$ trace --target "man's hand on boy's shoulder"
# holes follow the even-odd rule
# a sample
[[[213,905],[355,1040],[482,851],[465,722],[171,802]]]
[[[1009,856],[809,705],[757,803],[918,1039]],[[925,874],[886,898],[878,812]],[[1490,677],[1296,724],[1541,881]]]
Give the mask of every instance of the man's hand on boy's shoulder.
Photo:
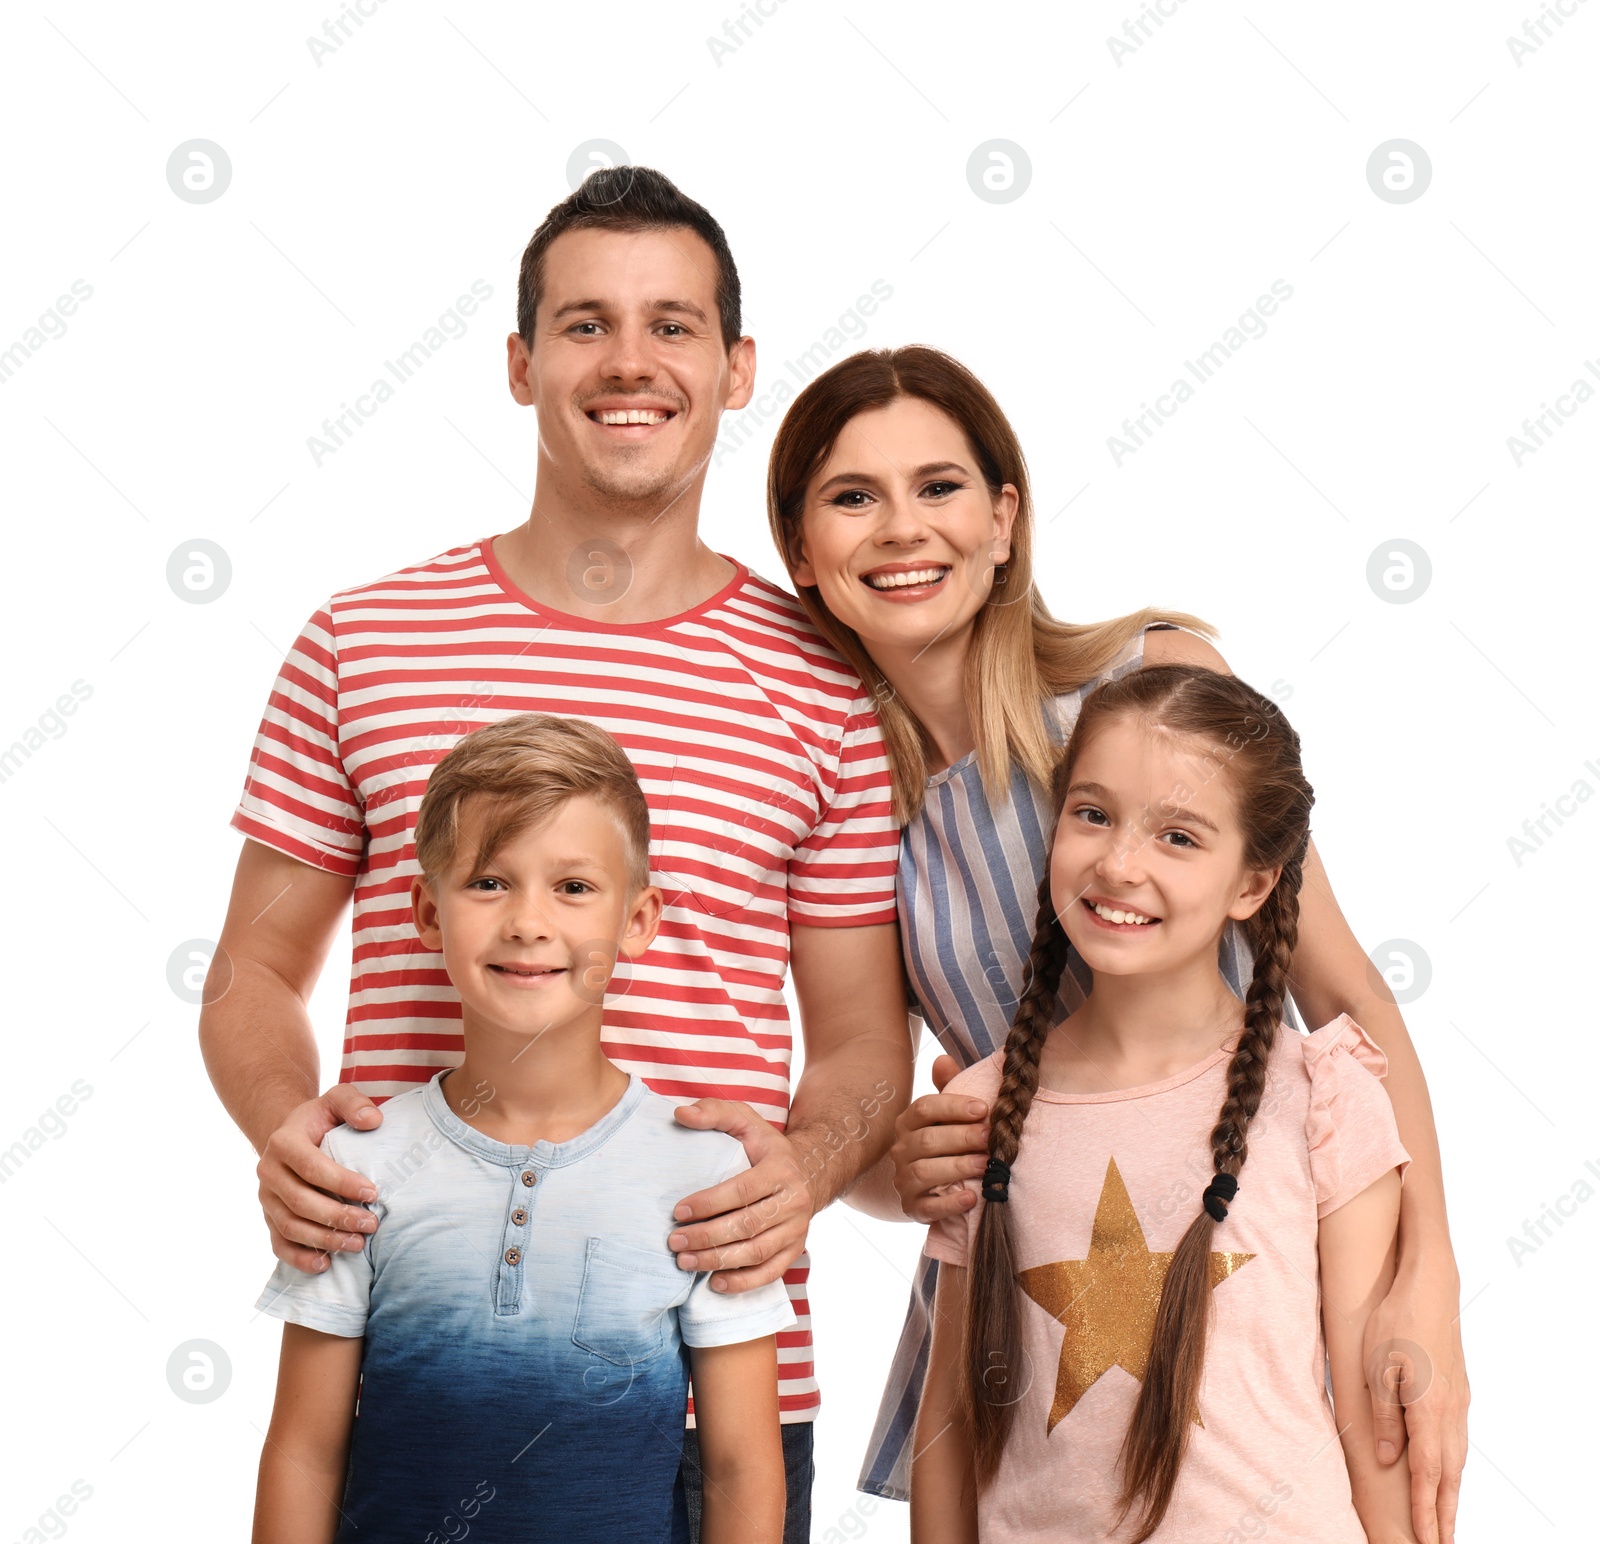
[[[376,1188],[369,1179],[339,1165],[321,1150],[322,1138],[342,1123],[363,1131],[375,1128],[383,1119],[378,1107],[351,1084],[339,1084],[294,1108],[264,1144],[257,1167],[260,1199],[276,1256],[297,1269],[316,1275],[327,1269],[329,1252],[361,1249],[377,1225],[374,1216],[358,1203],[376,1199]]]
[[[719,1130],[736,1138],[743,1146],[751,1165],[717,1184],[687,1196],[674,1209],[679,1228],[669,1235],[668,1242],[683,1270],[714,1271],[713,1289],[741,1293],[779,1279],[803,1251],[814,1206],[806,1171],[792,1142],[747,1104],[739,1101],[707,1098],[676,1107],[678,1122],[702,1130]]]

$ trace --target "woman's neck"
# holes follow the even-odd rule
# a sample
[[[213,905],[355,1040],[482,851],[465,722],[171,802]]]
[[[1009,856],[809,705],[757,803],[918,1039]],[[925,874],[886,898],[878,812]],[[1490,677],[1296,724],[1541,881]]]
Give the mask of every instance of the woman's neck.
[[[1050,1033],[1040,1059],[1040,1085],[1064,1093],[1102,1093],[1161,1081],[1184,1071],[1211,1055],[1243,1028],[1243,1005],[1229,990],[1216,967],[1215,952],[1169,972],[1097,976],[1088,1000]]]
[[[933,744],[935,765],[928,766],[929,773],[943,770],[974,750],[975,742],[966,689],[966,671],[972,632],[970,625],[957,637],[938,639],[919,650],[885,646],[870,646],[868,652],[895,694],[919,722]]]

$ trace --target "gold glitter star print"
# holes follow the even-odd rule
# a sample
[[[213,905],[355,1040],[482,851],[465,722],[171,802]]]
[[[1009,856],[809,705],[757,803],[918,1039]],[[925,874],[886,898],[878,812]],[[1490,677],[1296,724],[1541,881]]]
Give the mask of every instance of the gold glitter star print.
[[[1025,1293],[1065,1327],[1055,1392],[1047,1432],[1072,1410],[1082,1395],[1106,1372],[1117,1365],[1140,1381],[1144,1377],[1162,1288],[1173,1254],[1149,1251],[1136,1213],[1114,1159],[1110,1160],[1099,1199],[1087,1259],[1052,1262],[1017,1273]],[[1211,1252],[1210,1258],[1212,1289],[1254,1257],[1253,1253]]]

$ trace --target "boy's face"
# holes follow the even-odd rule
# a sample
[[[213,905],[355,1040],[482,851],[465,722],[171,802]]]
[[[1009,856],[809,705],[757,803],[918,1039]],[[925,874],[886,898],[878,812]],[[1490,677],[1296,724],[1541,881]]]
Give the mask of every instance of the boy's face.
[[[716,261],[708,244],[688,227],[632,232],[580,229],[559,236],[545,252],[542,290],[531,340],[508,337],[509,382],[513,398],[537,411],[541,461],[549,461],[557,480],[570,480],[607,499],[648,504],[656,515],[702,474],[714,447],[721,411],[747,405],[755,377],[752,339],[723,342],[716,303]],[[605,422],[642,414],[646,422]]]
[[[596,799],[580,796],[569,801],[542,825],[521,831],[481,868],[470,867],[483,821],[482,800],[469,798],[463,807],[457,860],[432,891],[423,880],[413,881],[413,917],[424,945],[443,954],[447,972],[462,1001],[464,1030],[491,1029],[528,1039],[588,1020],[597,1031],[601,1004],[619,953],[634,959],[650,946],[658,925],[662,896],[653,886],[638,891],[630,881],[627,845],[618,819]]]

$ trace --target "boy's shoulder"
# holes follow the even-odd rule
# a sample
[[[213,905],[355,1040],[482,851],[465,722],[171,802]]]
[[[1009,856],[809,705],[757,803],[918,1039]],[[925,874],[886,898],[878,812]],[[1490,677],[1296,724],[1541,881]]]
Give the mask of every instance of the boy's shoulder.
[[[624,1128],[630,1149],[645,1148],[650,1162],[662,1178],[708,1185],[750,1166],[742,1144],[732,1136],[718,1130],[699,1130],[678,1123],[673,1112],[693,1099],[663,1097],[646,1087],[636,1112]]]
[[[321,1141],[322,1151],[342,1165],[370,1174],[371,1166],[410,1152],[420,1142],[429,1145],[447,1140],[428,1113],[426,1099],[430,1084],[422,1084],[401,1094],[390,1097],[379,1106],[382,1119],[377,1127],[365,1131],[343,1124],[333,1127]]]

